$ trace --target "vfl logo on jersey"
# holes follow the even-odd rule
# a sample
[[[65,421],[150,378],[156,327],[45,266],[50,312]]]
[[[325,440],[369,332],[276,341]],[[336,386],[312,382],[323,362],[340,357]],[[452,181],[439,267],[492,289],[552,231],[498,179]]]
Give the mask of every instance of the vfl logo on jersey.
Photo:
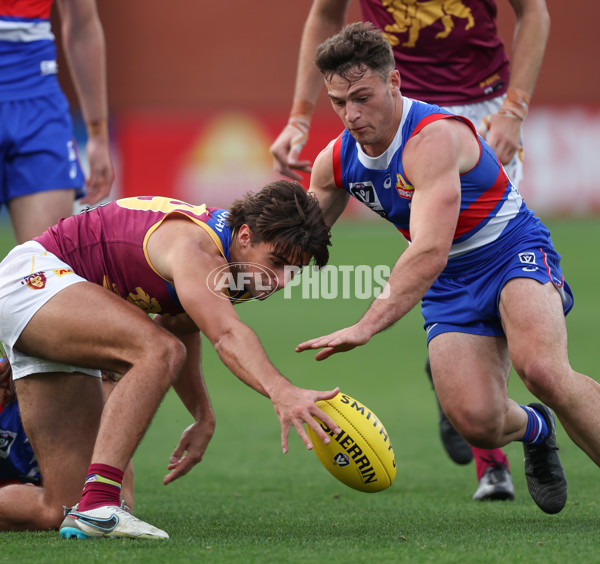
[[[535,260],[535,254],[531,252],[524,252],[518,254],[520,262],[524,264],[531,265],[522,267],[522,271],[534,271],[539,270]]]
[[[414,192],[414,187],[407,182],[400,174],[397,174],[397,178],[396,189],[398,194],[401,198],[411,200],[413,196]]]
[[[349,188],[350,193],[358,200],[363,203],[375,212],[384,218],[387,218],[387,214],[384,210],[378,197],[372,182],[370,180],[365,182],[350,183]]]
[[[9,430],[0,429],[0,459],[6,459],[9,455],[13,444],[16,438],[17,434]]]
[[[27,284],[28,287],[33,290],[37,290],[44,289],[46,285],[47,280],[46,275],[42,272],[37,272],[30,275],[24,278],[21,284]]]
[[[344,467],[349,465],[350,464],[349,460],[349,456],[346,453],[340,452],[334,456],[334,464],[338,465],[340,467]]]

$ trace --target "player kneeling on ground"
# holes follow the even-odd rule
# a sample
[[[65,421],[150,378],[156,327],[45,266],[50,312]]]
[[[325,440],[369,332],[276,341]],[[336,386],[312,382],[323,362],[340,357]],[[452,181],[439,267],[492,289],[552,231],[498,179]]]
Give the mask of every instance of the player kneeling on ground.
[[[230,211],[191,204],[168,198],[141,197],[119,200],[63,220],[39,237],[15,248],[0,265],[0,337],[11,364],[25,429],[36,454],[44,481],[43,496],[26,485],[0,489],[0,530],[60,529],[62,537],[103,537],[168,538],[167,533],[140,520],[119,506],[123,473],[168,388],[172,385],[195,420],[183,433],[171,457],[164,485],[187,473],[202,458],[214,431],[214,415],[200,368],[200,333],[205,333],[226,366],[242,381],[270,399],[280,420],[283,452],[287,452],[289,431],[293,425],[308,449],[313,447],[302,424],[310,426],[324,442],[330,440],[313,417],[335,428],[334,423],[314,402],[336,396],[338,389],[322,393],[293,386],[270,362],[255,333],[239,319],[232,303],[242,298],[263,297],[287,284],[285,266],[305,266],[313,258],[318,267],[327,264],[330,236],[316,201],[295,182],[279,181],[234,203]],[[100,370],[119,372],[124,375],[104,405]],[[222,284],[225,280],[244,280],[244,286]],[[64,517],[63,506],[72,507]]]

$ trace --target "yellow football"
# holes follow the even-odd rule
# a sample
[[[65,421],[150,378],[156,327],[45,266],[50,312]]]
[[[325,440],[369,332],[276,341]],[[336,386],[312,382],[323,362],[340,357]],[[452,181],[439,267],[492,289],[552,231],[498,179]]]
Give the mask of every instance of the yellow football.
[[[395,457],[389,436],[379,418],[367,407],[351,397],[340,392],[332,399],[317,402],[317,406],[333,419],[341,431],[337,435],[317,418],[316,419],[331,438],[330,444],[324,444],[314,431],[307,426],[307,432],[313,444],[313,449],[323,466],[337,479],[346,485],[357,490],[372,493],[389,488],[395,479],[396,471]]]

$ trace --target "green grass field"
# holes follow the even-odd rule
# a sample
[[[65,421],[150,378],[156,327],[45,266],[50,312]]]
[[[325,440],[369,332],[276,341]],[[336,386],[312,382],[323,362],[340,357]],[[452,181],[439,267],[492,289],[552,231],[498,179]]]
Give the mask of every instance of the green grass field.
[[[539,510],[528,494],[523,473],[523,452],[518,442],[507,446],[517,496],[513,502],[477,503],[470,499],[476,487],[474,466],[461,467],[453,464],[443,451],[437,433],[437,414],[434,397],[423,370],[426,352],[420,312],[416,310],[392,328],[374,338],[367,346],[316,364],[311,353],[295,354],[295,344],[351,323],[367,308],[368,300],[347,299],[329,300],[285,299],[281,293],[262,303],[252,302],[238,306],[240,315],[258,334],[275,365],[297,385],[325,390],[338,386],[371,408],[383,420],[394,445],[398,469],[393,487],[378,494],[364,494],[347,488],[328,474],[313,453],[306,451],[295,434],[288,455],[281,454],[278,422],[269,401],[241,384],[220,362],[209,343],[205,344],[204,372],[217,415],[217,430],[203,460],[190,474],[165,488],[162,484],[168,458],[190,417],[174,394],[168,394],[136,454],[136,515],[170,532],[170,542],[104,540],[63,542],[56,533],[1,533],[0,562],[123,562],[366,563],[422,562],[525,563],[599,562],[600,484],[598,469],[566,436],[560,425],[558,441],[569,484],[569,502],[560,514],[550,517]],[[568,318],[571,362],[576,369],[598,378],[596,343],[600,304],[597,291],[600,272],[595,244],[600,240],[600,221],[593,219],[548,221],[557,248],[563,256],[563,270],[576,296],[575,308]],[[401,237],[383,221],[370,224],[342,223],[335,228],[331,264],[392,264],[404,247]],[[522,404],[533,399],[514,374],[510,384],[510,395]],[[0,235],[2,257],[12,243],[7,227]]]

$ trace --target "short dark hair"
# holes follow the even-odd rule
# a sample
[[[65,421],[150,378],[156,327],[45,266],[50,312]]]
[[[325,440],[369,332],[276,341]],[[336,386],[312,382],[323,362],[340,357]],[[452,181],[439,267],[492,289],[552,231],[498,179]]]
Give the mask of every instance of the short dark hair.
[[[359,78],[368,68],[378,73],[384,81],[395,67],[395,61],[392,48],[381,32],[368,22],[358,22],[345,27],[337,34],[331,37],[317,47],[315,64],[326,79],[330,79],[332,75],[336,74],[349,80],[355,80],[356,70],[360,68]]]
[[[257,193],[247,193],[243,199],[237,200],[231,205],[227,221],[236,232],[244,223],[250,227],[253,243],[267,242],[272,244],[275,252],[283,256],[290,256],[294,262],[301,264],[305,253],[309,253],[317,266],[322,267],[329,261],[330,231],[326,225],[316,197],[309,193],[296,181],[278,180],[267,185]]]

